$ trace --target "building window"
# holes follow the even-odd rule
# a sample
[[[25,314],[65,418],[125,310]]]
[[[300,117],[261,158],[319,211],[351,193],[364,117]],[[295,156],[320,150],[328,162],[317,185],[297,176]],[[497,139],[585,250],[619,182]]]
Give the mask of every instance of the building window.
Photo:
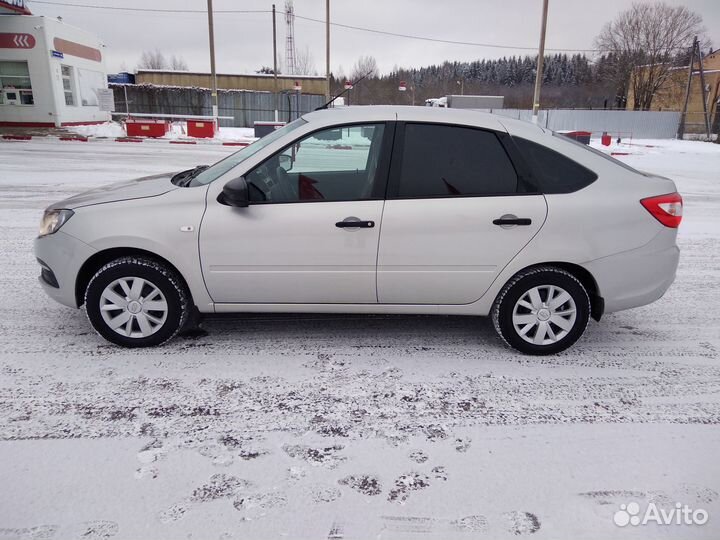
[[[80,90],[80,101],[83,106],[98,106],[97,90],[107,88],[106,79],[105,75],[103,73],[91,70],[82,69],[78,69],[78,75]]]
[[[74,106],[75,104],[74,94],[73,87],[73,68],[70,66],[61,65],[61,69],[62,75],[63,89],[65,98],[65,104],[68,106]]]
[[[32,89],[27,62],[9,61],[0,61],[0,105],[34,105]]]

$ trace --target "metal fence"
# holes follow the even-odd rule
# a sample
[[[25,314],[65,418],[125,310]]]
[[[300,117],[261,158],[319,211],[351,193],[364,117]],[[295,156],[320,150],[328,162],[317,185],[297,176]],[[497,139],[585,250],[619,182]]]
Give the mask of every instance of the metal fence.
[[[275,111],[277,107],[279,120],[288,121],[296,118],[300,114],[312,111],[324,103],[324,96],[289,93],[278,93],[238,90],[218,90],[218,116],[228,116],[234,119],[220,119],[218,125],[228,127],[252,127],[255,121],[271,121],[275,119]],[[212,115],[211,95],[209,89],[165,86],[110,84],[114,92],[116,112],[189,115]]]
[[[672,138],[676,136],[681,113],[672,111],[641,111],[607,110],[552,109],[539,111],[538,124],[554,131],[563,130],[574,130],[591,131],[594,135],[606,132],[614,136],[620,135],[624,137],[645,138]],[[532,110],[510,109],[486,109],[490,113],[531,122]]]
[[[539,111],[539,125],[554,130],[579,130],[592,132],[596,136],[606,131],[613,136],[641,138],[675,138],[682,113],[671,111],[648,111],[553,109]],[[228,127],[252,127],[255,121],[273,121],[276,108],[280,121],[289,121],[324,104],[324,96],[289,93],[277,93],[242,90],[218,90],[218,115],[234,118],[220,120],[220,125]],[[117,112],[190,115],[212,115],[210,90],[203,88],[145,85],[109,84],[114,91]],[[495,114],[527,121],[531,121],[532,111],[523,109],[483,109]],[[702,117],[695,118],[688,114],[687,133],[705,131]],[[714,121],[715,127],[718,121],[717,117]]]

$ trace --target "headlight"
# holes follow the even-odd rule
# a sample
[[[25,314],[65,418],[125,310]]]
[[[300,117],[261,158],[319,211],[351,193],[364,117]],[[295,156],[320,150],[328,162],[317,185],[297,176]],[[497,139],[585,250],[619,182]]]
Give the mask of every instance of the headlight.
[[[54,233],[62,227],[74,214],[73,210],[65,209],[60,209],[58,210],[46,210],[41,221],[39,233],[39,237],[47,236]]]

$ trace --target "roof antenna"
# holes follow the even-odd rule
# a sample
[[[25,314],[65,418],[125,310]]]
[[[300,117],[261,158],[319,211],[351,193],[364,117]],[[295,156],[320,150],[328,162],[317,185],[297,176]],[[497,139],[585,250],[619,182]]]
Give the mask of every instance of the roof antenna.
[[[351,89],[352,88],[347,88],[335,96],[330,100],[326,103],[316,108],[315,111],[324,110],[328,108],[336,99],[340,97]],[[375,71],[374,69],[369,71],[359,79],[353,83],[353,87],[362,81]]]

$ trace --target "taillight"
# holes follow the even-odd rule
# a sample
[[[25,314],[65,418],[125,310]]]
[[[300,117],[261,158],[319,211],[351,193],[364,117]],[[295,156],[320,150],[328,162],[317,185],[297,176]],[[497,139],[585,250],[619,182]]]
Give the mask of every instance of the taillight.
[[[657,220],[665,226],[671,228],[678,228],[682,219],[683,204],[681,195],[677,192],[643,199],[640,202]]]

